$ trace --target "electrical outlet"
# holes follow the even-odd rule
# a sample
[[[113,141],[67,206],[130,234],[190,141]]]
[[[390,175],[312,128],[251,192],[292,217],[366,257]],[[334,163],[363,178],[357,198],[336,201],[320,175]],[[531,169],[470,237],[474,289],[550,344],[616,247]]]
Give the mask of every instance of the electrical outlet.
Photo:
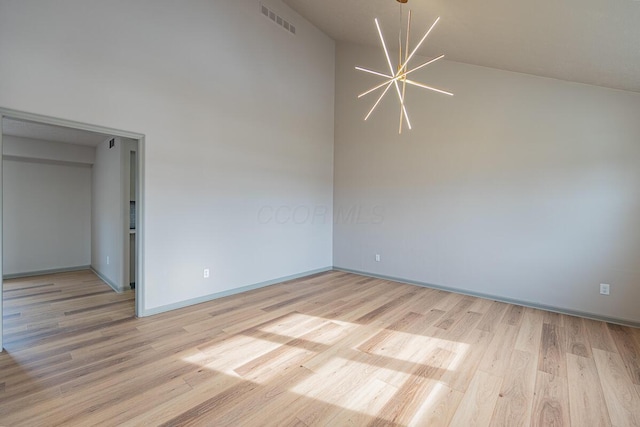
[[[106,260],[107,265],[111,264],[110,263],[110,257],[108,256],[107,255]]]
[[[610,285],[608,284],[600,284],[600,294],[603,295],[610,295]]]
[[[376,254],[375,256],[375,260],[376,262],[380,262],[381,261],[381,257],[380,254]]]
[[[210,274],[210,270],[208,269],[204,269],[204,273],[203,274],[204,278],[209,278]]]

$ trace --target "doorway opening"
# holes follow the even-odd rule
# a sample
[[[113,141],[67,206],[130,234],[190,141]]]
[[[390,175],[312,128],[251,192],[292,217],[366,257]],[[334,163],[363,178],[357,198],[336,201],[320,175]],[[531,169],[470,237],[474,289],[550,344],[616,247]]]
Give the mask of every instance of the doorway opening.
[[[135,293],[135,316],[142,316],[144,292],[143,262],[144,210],[144,134],[137,133],[6,109],[0,109],[0,152],[4,154],[0,166],[0,186],[3,196],[0,200],[0,257],[0,319],[4,319],[2,307],[5,297],[4,280],[17,277],[89,269],[116,291]],[[44,236],[35,225],[46,227],[47,223],[56,225],[55,238],[39,239]],[[56,206],[44,215],[39,208],[45,204],[45,199],[55,200]],[[23,188],[32,194],[23,203],[20,198]],[[39,182],[47,185],[34,194],[30,191]],[[0,349],[4,348],[2,339],[4,322],[0,322]],[[26,214],[17,213],[21,207]]]

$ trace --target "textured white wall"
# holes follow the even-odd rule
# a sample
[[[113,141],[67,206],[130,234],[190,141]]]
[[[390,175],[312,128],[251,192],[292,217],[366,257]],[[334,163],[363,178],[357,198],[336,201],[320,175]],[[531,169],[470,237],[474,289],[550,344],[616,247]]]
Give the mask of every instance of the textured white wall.
[[[90,262],[91,246],[91,166],[81,165],[35,162],[27,160],[3,160],[3,251],[4,275],[9,275],[88,266]]]
[[[640,322],[640,167],[640,94],[600,88],[445,61],[416,73],[414,80],[455,92],[453,98],[410,87],[407,102],[415,130],[399,136],[397,100],[390,95],[367,122],[362,121],[376,96],[358,100],[356,96],[380,80],[355,71],[354,65],[385,69],[385,60],[380,50],[344,44],[337,48],[336,89],[335,198],[334,264],[339,267],[408,279],[457,289]],[[610,297],[599,296],[599,283],[612,284]],[[375,254],[381,254],[381,262],[375,262]]]
[[[263,2],[297,26],[295,37],[261,15],[258,1],[153,0],[129,1],[68,0],[57,2],[0,1],[0,106],[145,134],[145,148],[145,263],[146,292],[142,307],[146,310],[332,265],[332,178],[334,97],[334,43],[278,0]],[[264,207],[306,207],[328,213],[315,221],[268,221],[257,217]],[[211,268],[211,277],[203,280],[203,268]]]

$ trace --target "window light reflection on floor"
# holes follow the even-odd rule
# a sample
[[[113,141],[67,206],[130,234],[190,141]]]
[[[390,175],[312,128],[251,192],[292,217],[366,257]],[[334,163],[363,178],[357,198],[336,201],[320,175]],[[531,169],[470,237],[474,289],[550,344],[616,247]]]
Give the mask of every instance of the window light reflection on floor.
[[[464,359],[469,349],[469,344],[419,334],[415,334],[382,328],[376,329],[366,325],[324,318],[298,313],[291,313],[259,327],[246,330],[244,335],[237,335],[225,340],[201,347],[197,353],[184,357],[184,361],[245,380],[266,386],[278,373],[278,369],[296,359],[296,351],[304,358],[303,364],[309,371],[309,375],[290,388],[291,392],[349,410],[372,416],[385,416],[378,413],[415,373],[421,363],[428,370],[426,357],[439,348],[452,355],[442,366],[433,366],[435,370],[455,371]],[[386,337],[363,352],[357,347],[331,347],[344,338],[358,332],[359,328],[369,328],[360,346],[383,331]],[[435,378],[424,378],[432,382],[429,393],[421,405],[416,416],[426,413],[448,388],[438,381],[442,375]],[[258,366],[253,374],[244,376],[235,371],[266,354],[265,366]],[[336,327],[331,333],[314,335],[313,339],[305,341],[302,337],[331,324]],[[308,347],[317,344],[319,351],[309,351]],[[283,353],[272,358],[270,353],[278,351]],[[283,346],[291,347],[291,351],[282,351]],[[324,361],[324,351],[331,352]],[[300,342],[305,342],[305,346],[295,347]]]

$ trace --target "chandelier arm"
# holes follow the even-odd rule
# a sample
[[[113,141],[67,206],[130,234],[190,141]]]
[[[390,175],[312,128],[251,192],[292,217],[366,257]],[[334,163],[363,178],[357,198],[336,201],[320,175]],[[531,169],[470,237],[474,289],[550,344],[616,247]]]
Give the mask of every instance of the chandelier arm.
[[[441,17],[438,17],[426,33],[418,44],[414,49],[402,66],[401,68],[404,68],[413,57],[418,50],[426,39],[430,33],[439,21]]]
[[[409,130],[412,130],[412,127],[409,118],[408,113],[404,104],[402,104],[402,108],[404,112],[405,119],[406,119]]]
[[[398,54],[398,65],[400,65],[403,61],[403,56],[402,35],[402,5],[400,5],[399,23],[398,38],[398,49],[399,47]]]
[[[407,28],[405,54],[404,65],[403,71],[406,71],[406,68],[409,50],[410,37],[411,25],[412,12],[409,9],[408,15],[408,19]]]
[[[385,77],[391,79],[390,81],[384,82],[365,92],[359,95],[358,94],[358,99],[380,88],[389,83],[393,80],[398,80],[403,78],[407,76],[407,75],[443,58],[446,55],[442,55],[429,61],[421,65],[403,73],[395,77],[388,76],[371,70],[365,69],[361,67],[356,67],[356,69]]]
[[[405,47],[404,53],[405,57],[404,56],[405,65],[397,71],[399,76],[401,72],[404,77],[407,73],[407,66],[406,64],[409,53],[409,49],[411,26],[411,21],[412,13],[410,9],[408,13],[407,27]],[[403,118],[405,111],[403,103],[400,110],[399,129],[399,134],[402,134],[403,122]],[[402,91],[402,99],[404,100],[406,96],[406,78],[403,78]],[[402,50],[402,43],[399,39],[400,47],[399,64],[403,63]],[[407,122],[409,123],[408,115],[407,117]],[[400,31],[401,33],[401,26]]]
[[[403,97],[400,91],[399,85],[397,81],[397,78],[400,73],[400,69],[398,72],[394,72],[393,66],[390,59],[389,52],[386,45],[382,31],[380,27],[378,19],[376,17],[375,21],[378,32],[384,51],[390,70],[391,74],[394,75],[394,79],[392,83],[395,87],[402,109],[403,110],[410,130],[411,128],[409,120],[404,103]]]
[[[373,106],[369,112],[366,116],[364,120],[366,121],[370,116],[376,108],[383,98],[390,88],[392,83],[390,81],[387,85],[387,86],[376,102]]]
[[[362,98],[362,97],[367,95],[372,92],[386,85],[390,85],[394,79],[390,79],[390,80],[384,82],[361,94],[357,96],[359,97],[357,98]]]
[[[384,38],[382,31],[380,27],[378,19],[376,17],[375,21],[378,32],[383,48],[391,73],[395,77],[397,73],[394,71],[393,66],[391,62],[389,54]]]
[[[406,79],[406,83],[416,86],[433,91],[451,96],[455,95],[454,94],[446,91],[431,87],[408,79]]]
[[[428,61],[420,65],[397,76],[398,79],[402,78],[412,73],[441,59],[445,56],[444,53],[443,55]]]
[[[404,111],[401,107],[400,113],[399,132],[399,134],[402,134],[402,130],[403,118]],[[405,98],[406,94],[406,79],[403,80],[402,89],[402,95],[403,99]]]
[[[365,68],[357,66],[356,65],[355,69],[361,71],[387,78],[388,79],[392,79],[395,77],[389,75],[372,70]]]
[[[411,130],[411,126],[407,112],[404,102],[404,98],[402,95],[397,79],[396,78],[393,82],[395,86],[397,94],[399,98],[400,103],[406,119],[407,120],[407,124],[410,130]]]

